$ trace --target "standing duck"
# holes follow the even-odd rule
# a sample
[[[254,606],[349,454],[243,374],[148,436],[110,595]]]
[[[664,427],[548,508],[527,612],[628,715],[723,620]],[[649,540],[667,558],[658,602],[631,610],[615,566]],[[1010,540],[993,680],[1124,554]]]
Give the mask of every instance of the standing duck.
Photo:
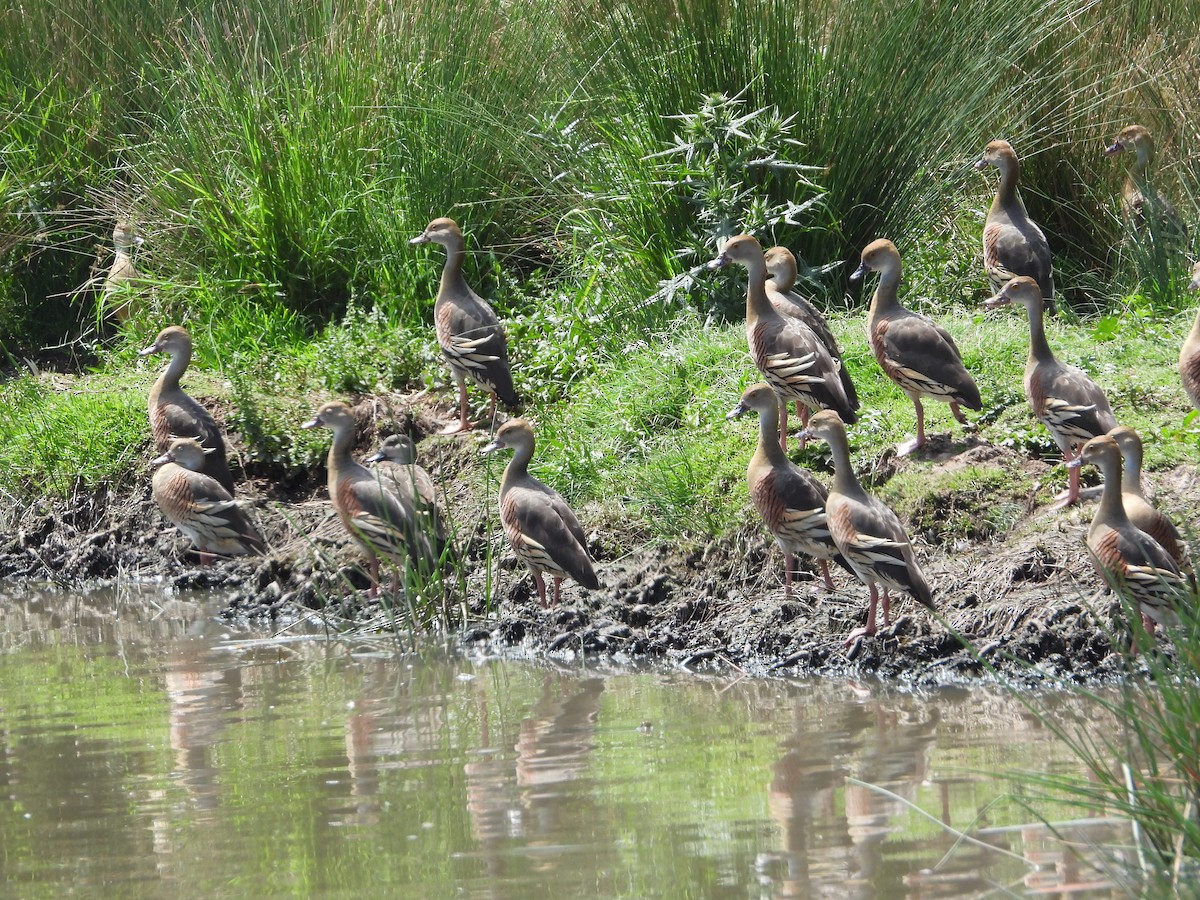
[[[933,609],[932,591],[918,564],[910,541],[894,512],[887,506],[862,488],[853,470],[845,427],[835,411],[822,411],[812,416],[805,436],[825,440],[829,444],[834,466],[834,477],[826,502],[826,514],[835,545],[860,581],[869,586],[870,602],[866,626],[853,630],[845,642],[849,646],[857,637],[873,635],[876,630],[876,609],[879,602],[878,585],[882,585],[883,626],[890,624],[890,605],[889,588],[907,592],[928,609]]]
[[[1200,312],[1198,312],[1191,329],[1182,346],[1179,359],[1179,371],[1185,391],[1193,407],[1200,411]],[[1193,265],[1189,290],[1200,291],[1200,261]]]
[[[797,263],[794,255],[787,247],[777,246],[768,250],[765,255],[768,278],[766,289],[770,303],[780,315],[803,321],[823,343],[832,359],[838,363],[841,384],[852,409],[859,409],[859,400],[855,386],[845,365],[834,335],[825,318],[815,306],[795,290],[797,275]],[[802,409],[797,409],[798,415],[802,415]]]
[[[835,361],[817,335],[801,321],[781,316],[769,302],[766,290],[766,265],[761,246],[753,236],[744,234],[728,240],[717,258],[708,264],[712,270],[736,263],[747,268],[746,331],[750,353],[766,380],[777,393],[781,402],[780,446],[786,450],[786,403],[793,400],[802,406],[801,417],[805,420],[809,411],[825,408],[836,409],[845,422],[857,421],[856,412],[842,387],[839,363]]]
[[[148,400],[149,418],[155,447],[159,453],[165,453],[174,437],[196,437],[205,450],[203,471],[221,484],[232,495],[235,483],[228,467],[223,436],[211,415],[205,408],[181,389],[180,379],[190,363],[193,347],[192,339],[186,330],[179,326],[171,326],[162,330],[151,345],[140,351],[138,355],[165,353],[170,356],[170,362],[151,388]]]
[[[1187,583],[1171,555],[1155,540],[1132,523],[1124,508],[1122,497],[1122,457],[1117,441],[1108,434],[1090,439],[1084,446],[1079,458],[1068,464],[1075,468],[1086,463],[1100,468],[1104,483],[1100,503],[1089,530],[1087,543],[1092,564],[1105,583],[1115,591],[1122,592],[1137,603],[1147,630],[1153,632],[1156,624],[1171,624],[1177,621],[1175,609],[1186,597]]]
[[[264,540],[228,492],[216,479],[204,473],[207,451],[195,438],[177,438],[171,441],[165,453],[151,462],[157,469],[152,478],[152,495],[163,514],[189,538],[199,552],[202,564],[210,562],[213,555],[233,556],[264,553]]]
[[[1143,454],[1143,445],[1140,437],[1134,429],[1126,426],[1119,426],[1108,433],[1116,442],[1123,458],[1123,470],[1121,482],[1121,494],[1123,507],[1132,524],[1158,542],[1171,556],[1182,572],[1190,572],[1191,564],[1184,542],[1176,527],[1166,515],[1149,503],[1143,491],[1141,477]]]
[[[130,298],[118,303],[113,298],[125,285],[139,277],[133,259],[134,250],[143,243],[143,238],[135,233],[132,222],[126,219],[117,221],[113,232],[114,258],[106,277],[104,288],[104,308],[122,323],[127,321],[132,311]]]
[[[992,165],[1000,170],[1000,184],[986,218],[983,234],[984,266],[993,291],[998,292],[1014,276],[1029,276],[1038,283],[1047,308],[1052,315],[1055,310],[1051,252],[1044,233],[1029,217],[1017,189],[1021,164],[1008,141],[996,140],[987,145],[974,168],[982,170]]]
[[[790,599],[792,591],[794,552],[804,553],[818,560],[826,588],[831,591],[835,590],[829,571],[828,560],[834,559],[849,571],[853,571],[840,554],[830,532],[825,509],[828,490],[807,471],[793,464],[779,445],[779,400],[769,384],[759,383],[745,389],[740,401],[727,415],[727,419],[736,419],[752,410],[758,413],[760,422],[758,446],[747,467],[747,480],[752,501],[784,553],[785,577],[785,595]]]
[[[1122,190],[1122,210],[1125,217],[1134,227],[1140,228],[1152,221],[1182,236],[1186,230],[1174,207],[1157,192],[1153,186],[1149,171],[1155,155],[1155,145],[1149,131],[1141,125],[1131,125],[1122,129],[1111,144],[1104,149],[1107,156],[1131,151],[1136,155],[1129,168]]]
[[[504,471],[499,496],[500,519],[512,549],[532,572],[542,607],[548,606],[544,574],[552,575],[554,604],[559,604],[561,580],[568,575],[589,590],[599,589],[600,584],[587,548],[586,537],[574,513],[558,493],[528,473],[527,466],[534,452],[535,440],[531,422],[518,418],[509,421],[499,428],[493,440],[482,449],[485,454],[508,448],[514,449],[514,454]]]
[[[978,411],[982,409],[979,390],[963,363],[957,345],[949,333],[926,316],[908,310],[898,301],[897,288],[901,274],[901,260],[898,250],[890,240],[878,239],[862,250],[860,267],[851,275],[851,280],[862,280],[869,271],[880,272],[880,281],[871,301],[866,326],[869,343],[883,372],[908,395],[915,407],[917,419],[917,436],[896,448],[899,455],[905,455],[923,446],[926,441],[922,396],[949,403],[952,414],[963,425],[969,424],[959,405]]]
[[[425,532],[434,536],[438,545],[439,555],[446,542],[445,523],[438,503],[437,490],[429,473],[416,462],[416,449],[410,437],[403,434],[393,434],[383,439],[377,452],[368,457],[367,462],[375,463],[375,470],[381,480],[399,493],[402,498],[408,498],[420,516],[429,525]]]
[[[451,434],[469,430],[466,383],[469,379],[490,393],[490,419],[494,422],[497,398],[514,411],[519,405],[508,362],[506,335],[492,307],[469,287],[463,275],[465,248],[463,236],[457,224],[450,218],[438,218],[430,222],[422,233],[408,241],[413,245],[434,242],[444,247],[447,255],[434,308],[434,320],[438,341],[458,386],[460,413],[459,422],[447,426],[442,433]]]
[[[426,566],[432,573],[438,560],[427,534],[418,526],[418,519],[411,500],[385,487],[375,473],[355,461],[351,455],[355,434],[355,421],[349,408],[341,401],[323,404],[313,418],[300,426],[306,429],[324,427],[333,431],[333,440],[328,457],[328,491],[334,507],[347,531],[368,556],[371,585],[369,596],[376,597],[378,590],[378,573],[381,556],[402,568],[407,558],[416,566]]]
[[[1034,415],[1046,426],[1068,464],[1069,480],[1068,491],[1058,496],[1050,508],[1073,504],[1079,499],[1079,467],[1070,465],[1076,454],[1076,449],[1093,437],[1105,434],[1118,426],[1111,407],[1102,389],[1080,368],[1058,362],[1049,346],[1044,331],[1042,291],[1034,279],[1023,276],[1013,279],[995,296],[983,302],[989,310],[1015,303],[1024,306],[1027,312],[1031,337],[1024,378],[1025,391]]]

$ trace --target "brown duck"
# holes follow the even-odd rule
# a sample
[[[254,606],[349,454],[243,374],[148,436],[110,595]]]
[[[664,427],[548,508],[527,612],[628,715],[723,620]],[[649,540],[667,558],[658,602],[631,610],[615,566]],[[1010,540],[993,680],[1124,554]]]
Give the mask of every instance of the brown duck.
[[[375,471],[383,482],[412,503],[414,508],[427,525],[426,533],[434,536],[439,554],[446,541],[446,531],[444,519],[438,501],[437,489],[430,475],[416,460],[416,450],[410,436],[402,434],[393,434],[384,438],[378,450],[365,460],[375,464]]]
[[[1117,441],[1109,434],[1090,439],[1084,446],[1079,458],[1068,464],[1075,468],[1086,463],[1100,468],[1104,483],[1100,503],[1089,530],[1087,543],[1092,564],[1105,583],[1115,591],[1123,592],[1137,603],[1147,629],[1152,632],[1156,624],[1173,624],[1178,621],[1176,610],[1187,598],[1187,582],[1169,553],[1155,540],[1132,523],[1125,510],[1122,495],[1122,457]]]
[[[752,410],[759,414],[760,430],[758,445],[747,467],[747,481],[752,502],[784,553],[785,595],[791,598],[795,553],[803,553],[817,559],[827,590],[835,590],[827,563],[831,558],[853,573],[839,552],[830,532],[825,509],[827,488],[806,470],[793,464],[779,445],[779,401],[771,386],[763,382],[751,386],[745,390],[739,402],[727,415],[727,419],[736,419]]]
[[[870,589],[870,603],[865,627],[853,630],[845,642],[847,646],[858,637],[873,635],[876,630],[876,608],[879,603],[878,585],[882,585],[882,620],[885,627],[890,623],[890,589],[907,592],[928,609],[934,609],[932,591],[917,561],[910,541],[894,512],[887,506],[862,488],[853,470],[845,427],[835,411],[823,411],[812,415],[805,436],[828,441],[833,460],[834,478],[826,502],[826,512],[831,533],[838,549],[858,578]]]
[[[1198,312],[1191,329],[1182,346],[1179,359],[1179,371],[1184,389],[1193,407],[1200,411],[1200,312]],[[1200,261],[1192,267],[1192,277],[1188,287],[1193,291],[1200,291]]]
[[[1119,426],[1108,433],[1117,443],[1123,459],[1123,470],[1121,484],[1122,503],[1126,513],[1133,525],[1157,541],[1172,557],[1182,572],[1190,574],[1192,567],[1186,546],[1178,530],[1168,517],[1155,507],[1146,499],[1142,486],[1143,445],[1140,437],[1134,429],[1126,426]]]
[[[955,341],[947,331],[927,317],[905,308],[898,300],[897,289],[901,274],[901,260],[898,250],[890,240],[878,239],[862,250],[860,265],[850,278],[860,280],[870,271],[880,272],[880,281],[871,301],[866,326],[869,343],[883,372],[906,393],[914,404],[917,420],[917,436],[896,448],[899,455],[907,454],[925,445],[924,414],[921,398],[927,397],[948,403],[956,420],[965,425],[969,423],[959,406],[964,406],[977,411],[983,409],[979,390],[963,363]]]
[[[528,421],[519,418],[508,421],[500,427],[493,440],[482,449],[485,454],[508,448],[515,451],[504,472],[499,495],[500,519],[509,542],[518,557],[532,572],[542,607],[548,606],[544,573],[553,577],[553,603],[559,604],[561,580],[569,576],[586,588],[596,590],[600,584],[587,548],[586,537],[574,513],[558,493],[528,473],[527,466],[533,455],[535,441],[532,426]]]
[[[768,275],[766,290],[771,305],[782,316],[800,320],[809,327],[825,346],[831,358],[838,363],[841,384],[851,407],[857,412],[859,401],[855,385],[845,365],[834,335],[825,318],[815,306],[795,289],[798,271],[795,255],[787,247],[777,246],[766,251],[765,258]],[[802,416],[802,410],[798,409],[797,414]]]
[[[753,236],[746,234],[731,238],[708,267],[714,269],[737,263],[747,268],[746,331],[750,354],[765,378],[781,399],[780,446],[786,449],[786,402],[793,401],[802,406],[802,419],[809,411],[825,408],[835,409],[845,421],[854,422],[858,417],[842,386],[839,362],[835,361],[819,337],[801,321],[781,316],[769,302],[766,290],[766,263],[761,247]]]
[[[1155,158],[1155,144],[1148,129],[1140,125],[1131,125],[1122,129],[1111,144],[1105,150],[1106,155],[1115,155],[1125,152],[1132,152],[1134,156],[1123,185],[1121,203],[1124,217],[1136,227],[1141,228],[1151,221],[1181,235],[1186,234],[1186,229],[1173,205],[1159,194],[1153,185],[1149,169]]]
[[[1020,171],[1020,163],[1011,145],[1002,139],[987,144],[974,168],[982,170],[992,165],[1000,170],[1000,184],[986,218],[983,234],[984,266],[993,291],[998,292],[1014,276],[1029,276],[1038,283],[1047,309],[1054,314],[1054,284],[1050,249],[1044,233],[1029,217],[1017,189]]]
[[[439,344],[456,381],[459,394],[460,417],[458,423],[449,425],[443,432],[448,434],[469,430],[466,380],[471,380],[490,394],[490,420],[494,422],[497,398],[512,410],[519,406],[508,361],[506,335],[492,307],[469,287],[463,275],[465,243],[458,225],[450,218],[439,218],[430,222],[422,233],[410,240],[410,244],[438,243],[445,248],[447,255],[434,308],[435,328]]]
[[[206,451],[203,471],[221,484],[231,495],[234,491],[234,482],[228,466],[223,436],[210,413],[180,388],[180,379],[190,363],[193,347],[192,339],[186,330],[179,326],[171,326],[162,330],[151,345],[140,351],[139,355],[167,353],[171,360],[150,390],[148,401],[149,418],[155,447],[160,454],[166,452],[175,437],[196,437]]]
[[[114,257],[106,278],[104,288],[104,308],[120,322],[126,322],[132,313],[131,300],[128,296],[122,300],[114,298],[125,285],[137,279],[138,273],[133,258],[136,248],[143,243],[143,238],[136,235],[131,221],[124,219],[117,221],[113,231]]]
[[[158,467],[152,478],[152,495],[163,514],[187,536],[199,551],[202,563],[209,563],[213,555],[228,556],[258,554],[264,552],[264,543],[261,535],[221,484],[203,471],[208,452],[195,438],[177,438],[171,441],[165,453],[153,460],[152,465]]]
[[[1058,362],[1049,346],[1044,331],[1042,292],[1036,281],[1028,277],[1013,278],[996,296],[984,301],[989,310],[1013,303],[1026,307],[1031,337],[1024,378],[1025,391],[1034,415],[1046,426],[1068,464],[1069,489],[1057,497],[1051,508],[1076,503],[1080,491],[1078,466],[1070,466],[1078,448],[1093,437],[1105,434],[1118,426],[1111,407],[1102,389],[1080,368]]]
[[[352,457],[356,426],[351,410],[341,401],[323,404],[313,418],[301,426],[306,429],[324,427],[333,431],[333,440],[328,456],[328,490],[333,505],[347,531],[368,557],[372,597],[377,596],[380,556],[403,570],[408,563],[428,574],[435,571],[439,560],[426,531],[422,529],[411,500],[384,486],[375,473],[355,461]]]

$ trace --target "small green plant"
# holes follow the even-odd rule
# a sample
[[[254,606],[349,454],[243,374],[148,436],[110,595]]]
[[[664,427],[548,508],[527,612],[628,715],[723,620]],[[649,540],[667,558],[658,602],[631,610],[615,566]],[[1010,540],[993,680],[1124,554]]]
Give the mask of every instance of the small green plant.
[[[691,270],[713,258],[725,240],[742,233],[756,234],[771,242],[771,235],[788,225],[794,237],[799,232],[830,230],[835,227],[823,205],[824,191],[810,176],[821,169],[798,160],[805,145],[792,136],[796,116],[784,116],[775,108],[748,109],[743,95],[710,94],[703,97],[698,111],[670,117],[680,122],[668,148],[648,157],[659,162],[655,168],[657,180],[677,202],[683,202],[696,223],[675,251],[676,258]],[[728,278],[697,280],[692,290],[703,308],[736,318],[742,304]],[[815,284],[828,268],[812,269],[799,257],[801,276]]]

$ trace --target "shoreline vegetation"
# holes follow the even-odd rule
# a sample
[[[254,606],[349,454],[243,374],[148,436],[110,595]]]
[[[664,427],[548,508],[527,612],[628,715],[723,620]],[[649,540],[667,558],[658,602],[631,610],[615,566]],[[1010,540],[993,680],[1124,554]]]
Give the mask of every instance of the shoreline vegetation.
[[[1200,13],[1192,3],[1019,1],[908,5],[866,0],[850,16],[836,0],[645,0],[600,4],[510,0],[418,4],[348,0],[330,3],[59,0],[0,12],[0,436],[0,574],[72,584],[135,577],[230,590],[230,615],[320,615],[342,627],[407,627],[391,607],[364,600],[365,573],[326,501],[324,460],[329,438],[300,427],[327,400],[352,404],[361,459],[385,433],[407,432],[440,487],[464,561],[456,596],[427,616],[466,622],[463,640],[794,673],[869,673],[913,683],[953,683],[989,668],[1022,684],[1120,679],[1130,734],[1078,742],[1098,777],[1089,798],[1143,818],[1143,876],[1168,886],[1200,851],[1195,617],[1140,659],[1122,645],[1131,615],[1100,589],[1083,547],[1098,477],[1085,470],[1083,505],[1059,512],[1045,507],[1067,480],[1060,453],[1025,403],[1021,378],[1030,332],[1021,316],[988,313],[979,239],[996,180],[972,169],[986,143],[1007,139],[1022,159],[1021,197],[1052,248],[1059,303],[1046,333],[1059,359],[1081,367],[1106,390],[1118,421],[1140,432],[1157,503],[1188,532],[1195,522],[1200,429],[1174,368],[1199,298],[1186,289],[1200,234]],[[832,595],[803,580],[784,598],[779,552],[752,510],[744,479],[756,431],[723,418],[756,373],[745,349],[743,279],[701,271],[725,239],[745,231],[797,254],[800,291],[827,314],[863,404],[849,439],[858,478],[897,511],[931,580],[943,624],[903,601],[892,626],[843,650],[842,638],[862,622],[866,592],[841,571]],[[543,611],[503,540],[494,506],[502,464],[478,457],[483,436],[437,437],[458,410],[430,321],[443,258],[408,243],[435,216],[453,216],[467,236],[466,278],[504,322],[517,390],[537,428],[534,471],[578,512],[604,586],[588,596],[565,584],[563,605]],[[231,467],[271,553],[200,569],[149,501],[151,447],[145,395],[161,367],[136,355],[165,325],[185,325],[196,345],[183,385],[230,435]],[[949,329],[982,393],[977,434],[963,433],[942,404],[927,404],[929,445],[908,458],[893,451],[914,429],[912,403],[880,373],[863,334],[867,290],[847,283],[864,245],[881,236],[895,241],[903,261],[900,301]],[[1103,151],[1132,122],[1153,133],[1158,152],[1148,176],[1188,231],[1150,218],[1134,232],[1121,211],[1129,155]],[[790,458],[828,478],[828,450],[813,444]],[[142,243],[122,237],[115,278],[113,228],[127,220]]]

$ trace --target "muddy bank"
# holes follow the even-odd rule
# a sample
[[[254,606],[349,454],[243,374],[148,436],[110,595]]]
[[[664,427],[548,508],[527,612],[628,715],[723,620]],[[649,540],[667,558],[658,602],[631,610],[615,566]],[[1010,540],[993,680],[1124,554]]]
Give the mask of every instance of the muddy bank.
[[[1113,649],[1115,602],[1100,592],[1083,543],[1099,489],[1090,488],[1080,509],[1051,512],[1042,507],[1053,491],[1040,483],[1052,466],[972,437],[952,441],[943,435],[914,459],[897,460],[890,452],[866,467],[873,488],[887,498],[890,484],[935,592],[942,623],[907,599],[895,604],[892,625],[844,647],[846,635],[865,621],[866,590],[846,572],[835,569],[836,592],[828,593],[806,572],[789,600],[782,587],[782,556],[748,508],[745,527],[703,546],[632,543],[619,522],[601,521],[597,510],[581,509],[604,587],[592,593],[566,582],[561,607],[541,610],[531,579],[506,548],[482,473],[481,435],[453,438],[430,436],[440,423],[429,410],[403,422],[418,438],[422,462],[446,486],[465,561],[467,622],[458,635],[463,644],[508,652],[609,654],[618,658],[652,658],[700,668],[725,667],[755,673],[869,675],[931,684],[987,676],[986,668],[950,630],[962,636],[1000,671],[1031,682],[1049,676],[1081,681],[1118,676],[1123,668]],[[12,504],[2,511],[6,527],[0,540],[0,577],[83,585],[130,579],[159,581],[165,589],[218,588],[230,597],[224,615],[232,619],[269,617],[284,623],[304,615],[323,615],[335,629],[385,621],[385,608],[365,597],[366,577],[327,499],[322,469],[286,482],[259,477],[241,481],[239,490],[272,549],[266,558],[221,561],[201,569],[187,541],[162,519],[150,498],[148,473],[128,494],[97,492],[63,503]],[[1151,476],[1169,509],[1194,507],[1200,496],[1194,467],[1179,467]],[[378,413],[375,403],[358,407],[363,454],[374,445]]]

